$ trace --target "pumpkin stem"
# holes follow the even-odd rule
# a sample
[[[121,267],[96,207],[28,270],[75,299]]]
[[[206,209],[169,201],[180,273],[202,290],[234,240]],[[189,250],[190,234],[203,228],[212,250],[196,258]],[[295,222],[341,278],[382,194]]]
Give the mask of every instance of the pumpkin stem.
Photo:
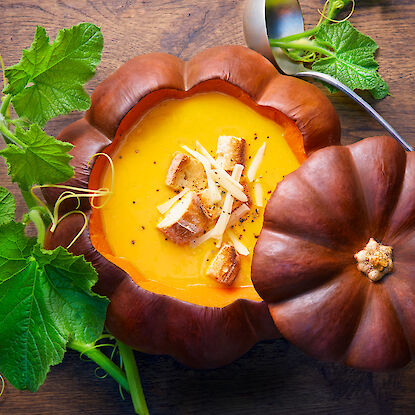
[[[368,277],[370,281],[375,282],[380,280],[385,275],[393,271],[392,247],[390,246],[383,245],[371,237],[365,248],[354,255],[357,262],[357,269]]]

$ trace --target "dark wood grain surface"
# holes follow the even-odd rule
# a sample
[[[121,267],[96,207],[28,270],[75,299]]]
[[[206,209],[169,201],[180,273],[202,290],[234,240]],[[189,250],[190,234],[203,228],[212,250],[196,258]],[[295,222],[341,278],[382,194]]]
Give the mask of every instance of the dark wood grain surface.
[[[361,372],[335,364],[319,362],[306,356],[282,339],[256,345],[249,353],[227,367],[211,371],[195,371],[184,367],[168,357],[136,354],[151,414],[404,414],[415,414],[415,367],[413,363],[398,371],[386,374]],[[22,48],[30,45],[36,24],[45,26],[52,39],[59,28],[68,27],[81,21],[90,21],[102,26],[105,42],[102,62],[94,79],[88,85],[89,91],[126,60],[138,54],[155,51],[168,52],[185,59],[210,46],[226,44],[243,44],[242,19],[244,0],[44,0],[0,0],[0,52],[7,66],[19,61]],[[390,85],[391,96],[375,104],[376,108],[392,123],[411,144],[415,146],[415,106],[413,102],[415,55],[415,2],[411,0],[359,0],[352,20],[355,25],[378,42],[381,73]],[[130,400],[122,401],[116,384],[110,379],[99,380],[94,374],[94,364],[80,360],[79,355],[69,351],[61,365],[54,367],[38,393],[21,392],[8,385],[0,402],[0,415],[43,414],[132,414]],[[364,112],[343,95],[331,97],[341,117],[344,143],[349,143],[364,137],[383,133],[382,129]],[[319,0],[302,0],[307,24],[317,20],[316,8],[323,6]],[[72,114],[48,123],[48,132],[54,134],[80,114]],[[0,161],[0,184],[9,187],[17,195],[16,188],[10,184],[3,161]],[[18,219],[23,213],[22,200],[18,197]]]

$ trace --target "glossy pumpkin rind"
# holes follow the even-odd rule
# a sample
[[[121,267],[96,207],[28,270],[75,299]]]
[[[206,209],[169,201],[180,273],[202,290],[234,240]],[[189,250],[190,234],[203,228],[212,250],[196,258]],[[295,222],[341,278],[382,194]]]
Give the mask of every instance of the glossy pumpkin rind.
[[[316,87],[306,82],[279,74],[269,61],[254,51],[241,46],[222,46],[208,49],[200,53],[187,63],[170,55],[158,53],[143,55],[131,59],[97,87],[92,95],[92,105],[85,116],[90,124],[109,138],[114,138],[122,119],[141,99],[152,92],[165,89],[182,90],[187,91],[205,81],[219,79],[238,87],[260,105],[272,107],[280,111],[294,121],[303,135],[305,152],[309,154],[317,149],[330,145],[340,144],[340,123],[336,112],[326,96]]]
[[[415,204],[414,200],[415,154],[406,152],[390,137],[374,137],[346,147],[329,147],[316,152],[297,170],[286,177],[278,186],[266,208],[264,225],[254,252],[252,271],[252,279],[259,294],[267,302],[274,321],[284,337],[304,351],[320,359],[340,361],[354,367],[369,370],[388,370],[403,366],[410,361],[415,345]],[[365,247],[370,237],[393,248],[394,271],[375,284],[358,270],[353,255]]]
[[[74,169],[74,177],[68,180],[65,185],[82,189],[87,189],[90,175],[94,161],[91,157],[109,145],[112,142],[89,124],[84,118],[69,125],[61,131],[57,138],[62,141],[70,142],[75,147],[69,152],[73,157],[71,164]],[[44,196],[49,205],[53,205],[63,190],[58,188],[51,187],[43,189]],[[68,199],[64,201],[60,207],[60,212],[67,212],[77,208],[77,201]],[[87,210],[91,208],[87,198],[80,199],[82,210]]]
[[[97,292],[110,298],[111,302],[108,309],[106,325],[117,338],[141,351],[156,354],[169,354],[190,367],[201,368],[215,368],[226,364],[243,354],[258,341],[279,337],[265,303],[245,300],[238,300],[223,308],[205,307],[184,302],[167,296],[155,294],[141,288],[133,282],[126,272],[117,267],[101,255],[92,245],[88,231],[87,229],[70,249],[75,255],[84,255],[87,261],[91,262],[99,275],[99,280],[95,288]],[[83,216],[74,214],[64,219],[53,234],[48,232],[45,244],[51,250],[59,245],[67,246],[76,235],[83,225]]]
[[[339,142],[340,130],[338,117],[328,99],[315,87],[305,82],[292,83],[290,78],[280,75],[266,59],[247,48],[236,46],[211,48],[187,62],[166,54],[150,54],[137,57],[127,62],[98,86],[92,96],[92,105],[84,119],[70,126],[62,132],[61,136],[77,145],[72,151],[77,183],[84,189],[89,185],[85,179],[91,171],[92,162],[88,169],[84,163],[96,152],[103,151],[112,139],[121,140],[126,127],[139,118],[150,108],[163,100],[191,90],[218,90],[240,98],[246,102],[246,96],[258,104],[274,108],[284,114],[291,115],[304,137],[304,146],[307,153],[330,144]],[[122,270],[103,257],[93,246],[87,229],[71,247],[71,251],[77,254],[84,254],[97,270],[99,277],[96,291],[112,299],[107,314],[107,326],[112,333],[129,345],[145,352],[171,355],[189,366],[197,368],[214,368],[230,362],[243,354],[258,341],[278,337],[279,333],[274,324],[265,303],[246,300],[238,300],[223,308],[207,307],[191,304],[163,295],[154,294],[141,288]],[[51,248],[60,245],[67,246],[82,226],[82,216],[74,214],[64,219],[53,234],[47,233],[46,245]],[[44,189],[45,197],[51,205],[56,201],[59,192]],[[314,112],[310,112],[310,107],[301,98],[311,96],[314,101]],[[61,214],[72,208],[67,204],[60,210]],[[90,207],[83,204],[82,209],[89,215]],[[287,102],[276,96],[288,94]],[[302,115],[301,106],[307,108]],[[93,144],[87,144],[90,136]]]

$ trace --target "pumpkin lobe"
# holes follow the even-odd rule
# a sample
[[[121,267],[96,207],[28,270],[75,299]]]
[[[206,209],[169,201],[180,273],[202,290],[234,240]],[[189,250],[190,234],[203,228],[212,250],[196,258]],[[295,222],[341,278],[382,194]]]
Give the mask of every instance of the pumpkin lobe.
[[[357,269],[368,277],[370,281],[375,282],[380,280],[385,275],[393,271],[393,261],[392,256],[393,250],[391,246],[387,246],[377,242],[374,238],[370,238],[365,248],[354,255],[357,262]]]

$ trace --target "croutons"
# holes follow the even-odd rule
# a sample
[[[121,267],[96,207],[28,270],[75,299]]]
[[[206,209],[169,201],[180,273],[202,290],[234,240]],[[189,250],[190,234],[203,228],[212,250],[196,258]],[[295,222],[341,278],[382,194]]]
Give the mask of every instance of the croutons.
[[[214,279],[220,283],[228,286],[232,285],[236,278],[239,272],[240,268],[240,257],[236,250],[234,246],[230,244],[224,244],[221,248],[218,253],[213,260],[206,273],[207,276]]]
[[[198,194],[204,209],[207,213],[211,220],[216,220],[220,216],[223,205],[224,199],[224,193],[222,199],[222,200],[217,203],[213,204],[211,202],[208,194],[207,193],[207,188]],[[244,192],[248,199],[246,203],[243,203],[238,200],[234,200],[232,209],[232,213],[238,209],[242,205],[243,205],[249,209],[252,203],[251,202],[250,194],[248,186],[246,182],[242,181],[241,183],[244,189]]]
[[[200,194],[199,192],[199,197],[204,208],[208,215],[211,220],[216,220],[220,215],[222,209],[223,203],[223,198],[217,203],[212,203],[209,196],[208,189],[204,189]]]
[[[201,191],[207,186],[207,177],[202,163],[192,157],[179,152],[175,154],[175,155],[170,166],[166,179],[166,184],[174,190],[178,191],[188,187],[190,190]]]
[[[218,138],[217,151],[217,160],[220,165],[224,170],[228,171],[232,171],[235,165],[236,164],[245,165],[245,158],[246,142],[244,139],[232,136],[221,136]]]
[[[202,234],[206,230],[209,220],[197,194],[193,191],[189,191],[170,209],[165,217],[156,227],[168,238],[173,242],[179,245],[185,245]]]

